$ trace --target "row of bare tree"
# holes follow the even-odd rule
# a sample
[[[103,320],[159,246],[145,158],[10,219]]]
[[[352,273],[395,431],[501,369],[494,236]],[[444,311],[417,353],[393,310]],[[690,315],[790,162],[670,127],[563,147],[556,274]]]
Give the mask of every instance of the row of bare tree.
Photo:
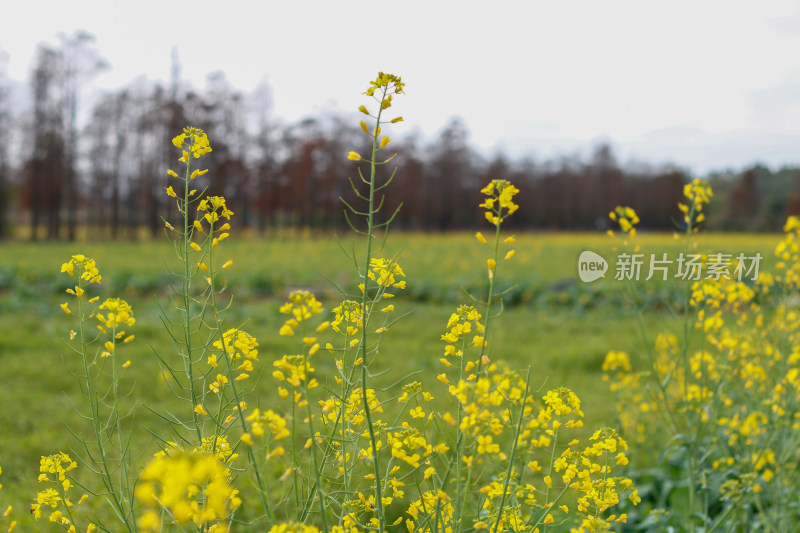
[[[222,73],[211,74],[203,91],[192,90],[182,83],[176,59],[171,83],[165,86],[141,79],[121,89],[100,94],[84,94],[89,81],[109,65],[97,53],[92,35],[80,32],[62,38],[58,45],[40,45],[30,76],[30,104],[24,112],[11,113],[8,92],[0,77],[0,189],[6,221],[25,221],[31,238],[75,239],[78,227],[85,227],[92,238],[134,238],[145,228],[155,235],[175,211],[163,189],[171,184],[165,170],[176,162],[171,140],[187,123],[206,129],[212,142],[213,155],[202,160],[211,171],[198,181],[198,188],[226,197],[239,225],[261,231],[277,227],[339,228],[345,224],[341,199],[354,200],[348,177],[356,177],[356,166],[345,158],[350,149],[369,150],[355,117],[337,111],[285,125],[270,115],[268,88],[247,95],[229,84]],[[530,157],[512,161],[500,154],[487,161],[469,144],[467,127],[455,118],[428,144],[412,136],[391,144],[397,152],[397,175],[387,191],[386,213],[404,204],[396,223],[407,229],[441,231],[473,227],[479,222],[479,189],[491,178],[509,178],[520,188],[519,202],[525,207],[511,220],[519,228],[594,229],[604,226],[608,212],[616,205],[633,205],[640,213],[644,227],[671,228],[687,177],[675,167],[619,166],[609,146],[597,146],[588,161],[576,156],[539,162]],[[734,202],[749,212],[754,209],[746,191],[739,190]],[[9,136],[20,135],[17,164],[11,164]]]

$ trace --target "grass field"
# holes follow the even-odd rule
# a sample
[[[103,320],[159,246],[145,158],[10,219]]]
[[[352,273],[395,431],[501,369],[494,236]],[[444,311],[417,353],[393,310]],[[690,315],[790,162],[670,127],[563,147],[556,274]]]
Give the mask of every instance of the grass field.
[[[350,251],[354,245],[351,240],[331,237],[312,237],[300,238],[296,235],[285,235],[275,240],[232,240],[226,246],[226,253],[234,260],[236,267],[228,271],[228,281],[239,296],[279,296],[296,287],[306,287],[335,297],[337,292],[331,283],[346,285],[353,282],[353,263],[342,250]],[[105,286],[108,292],[131,294],[153,292],[166,289],[166,267],[175,255],[165,241],[146,241],[137,243],[116,242],[58,243],[2,243],[4,252],[0,258],[0,288],[18,290],[21,284],[39,288],[67,286],[67,280],[58,274],[58,264],[77,250],[95,259],[109,273]],[[482,258],[472,235],[464,234],[393,234],[384,253],[388,257],[398,254],[410,281],[407,294],[419,300],[455,301],[464,288],[480,288],[485,276],[480,265]],[[548,291],[555,284],[577,279],[577,264],[580,251],[592,249],[612,261],[616,241],[603,234],[546,234],[519,234],[515,260],[503,265],[502,275],[530,302]],[[699,249],[731,253],[751,253],[760,251],[765,258],[761,267],[774,265],[773,250],[780,236],[765,234],[700,234],[695,239]],[[640,237],[641,253],[667,252],[672,260],[685,248],[683,240],[669,234],[653,234]],[[608,290],[608,284],[586,285],[587,291]],[[607,276],[613,279],[613,264]]]
[[[0,500],[24,510],[35,494],[39,456],[79,446],[64,427],[80,433],[87,427],[69,404],[79,403],[83,393],[75,383],[76,359],[66,342],[71,322],[59,309],[69,280],[58,268],[74,252],[94,257],[103,275],[103,296],[123,296],[131,303],[137,318],[135,342],[125,349],[132,364],[123,380],[130,393],[123,401],[126,408],[144,405],[168,411],[175,400],[164,383],[154,351],[168,354],[171,344],[159,321],[161,305],[169,309],[166,269],[175,253],[163,242],[6,243],[0,258],[0,394],[3,407],[0,411],[0,461],[4,488]],[[564,385],[582,397],[586,417],[594,428],[615,423],[613,401],[599,370],[606,352],[622,348],[634,354],[641,342],[634,304],[627,299],[626,284],[638,283],[651,298],[643,313],[644,328],[650,335],[683,322],[674,315],[682,291],[671,282],[615,281],[612,264],[606,278],[588,285],[577,281],[577,259],[583,249],[597,252],[612,261],[616,241],[598,234],[518,234],[515,259],[497,267],[501,288],[512,288],[506,297],[507,306],[492,332],[492,357],[531,371],[535,390]],[[407,275],[408,291],[395,302],[400,312],[412,312],[390,331],[381,350],[388,358],[378,366],[387,372],[381,379],[386,385],[414,371],[424,383],[433,380],[443,345],[440,336],[455,305],[469,301],[469,293],[482,297],[486,257],[472,235],[393,234],[384,255],[397,255]],[[276,333],[283,320],[277,310],[288,291],[304,287],[316,292],[328,310],[341,300],[336,285],[354,290],[353,263],[342,250],[353,246],[349,240],[292,236],[273,240],[232,240],[223,250],[235,263],[226,273],[234,303],[225,322],[231,327],[242,325],[259,340],[263,374],[270,374],[272,361],[288,350],[287,341]],[[779,235],[700,235],[697,240],[702,250],[763,255],[763,269],[773,264],[773,250]],[[685,245],[671,235],[644,235],[639,239],[643,252],[665,252],[674,259]],[[132,423],[141,430],[133,448],[141,451],[137,464],[149,458],[153,450],[146,428],[158,421],[141,407]],[[324,378],[332,367],[321,351],[318,358],[318,375]],[[20,522],[23,532],[33,526]]]

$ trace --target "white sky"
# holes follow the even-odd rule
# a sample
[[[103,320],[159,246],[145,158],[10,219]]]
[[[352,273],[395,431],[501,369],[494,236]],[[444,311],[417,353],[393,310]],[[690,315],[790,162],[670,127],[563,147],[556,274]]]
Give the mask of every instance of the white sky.
[[[362,93],[379,70],[402,75],[408,87],[395,108],[407,119],[401,130],[417,127],[428,137],[435,135],[451,116],[462,116],[470,131],[472,143],[489,153],[500,147],[513,156],[529,152],[539,159],[579,152],[587,154],[598,140],[611,141],[621,161],[674,162],[698,172],[761,162],[774,166],[800,163],[800,2],[780,0],[674,0],[657,2],[638,0],[414,1],[212,1],[139,0],[135,2],[62,0],[15,2],[0,15],[0,49],[9,54],[8,71],[12,78],[26,81],[37,41],[55,41],[56,33],[84,29],[97,36],[97,48],[113,67],[94,82],[100,87],[118,87],[145,73],[151,79],[168,80],[172,45],[177,45],[185,79],[201,88],[208,73],[222,69],[234,86],[249,92],[264,78],[272,88],[274,114],[291,121],[326,108],[354,109],[365,102]]]

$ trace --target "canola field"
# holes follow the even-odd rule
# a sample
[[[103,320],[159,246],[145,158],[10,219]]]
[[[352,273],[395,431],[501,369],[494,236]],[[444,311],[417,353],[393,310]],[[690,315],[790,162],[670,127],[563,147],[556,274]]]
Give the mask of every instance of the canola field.
[[[75,382],[78,357],[67,341],[72,324],[60,307],[70,280],[58,269],[76,251],[94,258],[104,277],[98,293],[104,297],[119,294],[130,303],[136,316],[135,341],[126,346],[125,393],[121,404],[137,413],[124,423],[139,428],[157,427],[161,419],[148,410],[169,412],[181,409],[155,352],[169,350],[172,342],[159,317],[171,304],[167,268],[175,268],[174,251],[167,242],[138,242],[64,243],[5,243],[0,265],[2,292],[0,319],[0,354],[4,368],[0,381],[5,408],[0,413],[4,436],[0,443],[4,500],[15,509],[26,509],[36,495],[39,457],[58,451],[79,450],[80,444],[69,432],[87,432],[91,427],[70,405],[78,405],[86,391]],[[583,400],[583,412],[598,426],[614,426],[619,419],[602,367],[608,351],[627,350],[637,371],[647,367],[641,330],[653,335],[665,328],[679,333],[683,323],[680,310],[682,284],[678,281],[615,281],[613,260],[619,254],[619,241],[601,233],[517,233],[514,259],[501,266],[504,287],[512,289],[503,296],[504,306],[493,335],[492,355],[518,368],[531,368],[532,389],[542,393],[553,385],[568,387]],[[377,378],[388,386],[400,376],[417,376],[420,381],[430,384],[438,370],[447,320],[454,309],[485,292],[485,265],[474,234],[448,234],[394,233],[386,243],[386,256],[396,257],[406,273],[407,288],[394,302],[399,311],[412,313],[393,325],[380,351],[392,356],[375,364],[386,374]],[[288,293],[301,288],[315,292],[328,311],[339,299],[338,287],[356,283],[350,259],[343,253],[355,242],[351,236],[315,236],[293,233],[263,239],[233,238],[225,244],[234,265],[225,271],[226,292],[235,296],[225,321],[242,327],[258,338],[264,391],[268,391],[272,362],[292,349],[287,339],[277,334],[284,318],[278,311]],[[731,253],[762,254],[764,271],[774,267],[780,235],[699,234],[696,239],[702,249]],[[683,239],[667,234],[643,234],[635,238],[643,253],[666,253],[675,259],[685,247]],[[578,279],[578,258],[583,250],[592,250],[611,262],[606,278],[585,284]],[[133,437],[131,447],[152,452],[158,442],[145,430]],[[317,372],[330,376],[336,369],[321,353]],[[145,463],[149,453],[142,451],[132,456],[138,464]],[[19,523],[33,527],[30,516],[23,516]],[[630,293],[647,295],[639,301],[631,300]]]
[[[611,234],[514,234],[508,226],[517,209],[517,186],[502,178],[483,184],[479,232],[459,235],[383,234],[393,215],[381,211],[380,193],[391,180],[391,139],[382,131],[403,118],[392,114],[392,100],[405,92],[401,77],[381,73],[368,86],[360,126],[372,150],[346,154],[361,182],[354,190],[359,202],[343,205],[364,233],[337,237],[282,233],[257,241],[236,230],[225,198],[192,188],[214,146],[204,131],[190,125],[172,139],[175,157],[164,193],[174,203],[181,222],[165,224],[165,242],[37,244],[4,243],[0,267],[0,428],[0,531],[346,533],[400,531],[412,533],[674,531],[703,532],[796,531],[800,525],[800,321],[797,292],[800,287],[800,217],[788,217],[782,235],[705,235],[702,230],[713,192],[701,179],[686,183],[674,216],[683,229],[678,235],[646,235],[631,206],[610,206]]]

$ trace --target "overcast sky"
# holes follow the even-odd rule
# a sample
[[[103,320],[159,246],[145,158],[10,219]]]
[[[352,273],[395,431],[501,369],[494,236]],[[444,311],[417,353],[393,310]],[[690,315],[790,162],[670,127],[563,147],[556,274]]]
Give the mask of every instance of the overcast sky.
[[[598,141],[611,141],[622,163],[632,159],[656,163],[672,161],[698,173],[728,167],[740,168],[757,161],[773,166],[800,163],[800,2],[779,0],[561,1],[318,1],[210,1],[138,0],[134,2],[62,0],[15,2],[0,15],[0,47],[7,55],[7,73],[16,80],[27,80],[37,42],[55,42],[56,33],[83,29],[97,36],[97,48],[113,67],[94,82],[100,88],[120,87],[145,73],[151,79],[168,80],[171,48],[177,44],[183,76],[197,87],[204,87],[206,74],[222,69],[235,87],[249,92],[265,79],[272,89],[273,113],[290,121],[327,108],[354,109],[364,102],[363,92],[379,70],[402,75],[408,94],[397,100],[396,109],[405,116],[404,131],[416,127],[430,138],[453,116],[462,116],[470,131],[472,143],[490,153],[499,148],[513,156],[529,152],[539,159],[579,152],[587,155]]]

